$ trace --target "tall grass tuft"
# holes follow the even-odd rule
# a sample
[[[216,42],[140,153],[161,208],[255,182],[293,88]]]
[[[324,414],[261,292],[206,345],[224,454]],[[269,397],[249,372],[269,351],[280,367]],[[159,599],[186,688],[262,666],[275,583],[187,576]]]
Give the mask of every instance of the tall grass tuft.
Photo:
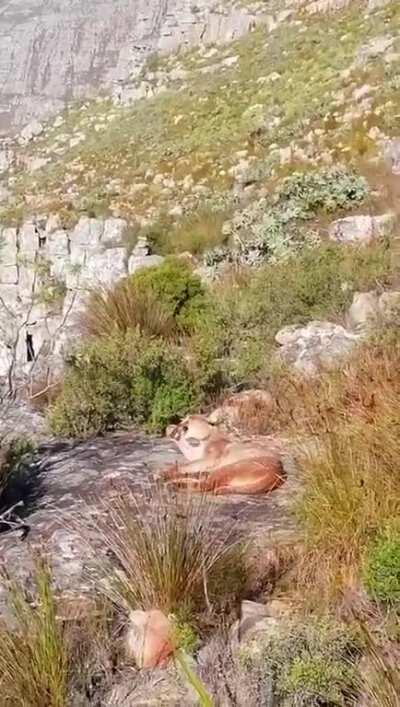
[[[377,536],[385,525],[396,518],[400,511],[400,419],[398,413],[400,402],[400,341],[373,343],[358,352],[357,358],[344,367],[340,373],[326,379],[308,399],[313,401],[313,406],[309,408],[309,431],[318,430],[319,438],[300,459],[305,491],[298,505],[298,511],[305,531],[305,552],[300,571],[301,582],[313,587],[320,597],[332,598],[350,586],[358,585],[361,559],[371,540]],[[307,429],[306,417],[298,418],[303,429]],[[300,403],[302,410],[306,412],[303,399]]]
[[[52,589],[49,569],[43,560],[37,560],[34,579],[36,587],[36,595],[34,603],[29,600],[24,591],[17,583],[6,578],[11,609],[16,622],[16,630],[12,631],[3,625],[0,629],[0,680],[2,699],[2,704],[14,707],[66,707],[67,702],[69,671],[69,654],[68,643],[65,639],[62,624],[57,620],[55,599]]]
[[[219,534],[212,521],[212,507],[205,497],[194,498],[188,494],[175,495],[164,489],[151,490],[145,509],[131,491],[127,490],[116,496],[105,506],[106,520],[95,528],[109,554],[113,557],[117,567],[102,584],[103,592],[122,610],[159,608],[167,613],[190,610],[197,601],[207,601],[207,581],[213,577],[213,572],[221,572],[221,563],[234,545],[233,534],[226,528]]]
[[[138,290],[130,280],[126,279],[109,288],[101,287],[92,291],[85,310],[81,316],[80,325],[84,335],[98,338],[106,336],[111,336],[116,333],[126,333],[129,329],[137,330],[142,334],[152,336],[160,336],[170,340],[176,333],[176,326],[173,318],[156,296],[149,291]]]

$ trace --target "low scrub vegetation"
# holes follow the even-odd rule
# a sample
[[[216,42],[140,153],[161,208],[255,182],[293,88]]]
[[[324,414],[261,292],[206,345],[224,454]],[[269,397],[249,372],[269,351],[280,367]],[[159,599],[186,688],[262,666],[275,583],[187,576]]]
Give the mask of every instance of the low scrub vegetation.
[[[49,410],[49,419],[52,430],[58,435],[83,437],[134,423],[153,431],[162,431],[169,422],[178,420],[189,411],[197,409],[201,402],[201,391],[180,350],[160,339],[150,339],[130,330],[125,335],[121,334],[88,343],[69,356],[62,392]]]
[[[319,240],[318,233],[312,226],[316,219],[327,214],[356,206],[364,200],[368,192],[367,184],[364,178],[340,166],[313,172],[295,172],[284,179],[270,196],[252,203],[244,210],[235,214],[231,224],[231,239],[234,245],[233,249],[219,247],[206,253],[205,264],[212,265],[222,261],[251,265],[269,261],[276,262],[294,255],[307,245],[314,245]]]
[[[314,248],[306,248],[295,257],[275,264],[268,264],[256,270],[243,268],[231,271],[214,287],[215,308],[204,329],[204,345],[207,350],[211,338],[218,357],[224,358],[234,381],[266,382],[270,377],[275,347],[274,338],[279,329],[286,325],[303,324],[313,319],[341,320],[356,291],[365,291],[372,288],[383,288],[392,282],[396,269],[389,243],[384,242],[365,248],[356,249],[324,244]],[[197,350],[202,350],[199,340]]]
[[[366,549],[363,565],[363,569],[362,576],[364,585],[372,598],[385,603],[397,605],[400,608],[400,525],[398,520],[386,526]]]
[[[13,507],[22,507],[27,500],[32,496],[37,485],[35,475],[27,463],[33,459],[36,449],[34,443],[28,439],[21,437],[16,437],[8,441],[3,440],[0,449],[0,513],[5,513]],[[10,525],[7,521],[11,519],[6,516],[4,523],[0,521],[0,530],[9,529]]]
[[[188,264],[177,258],[169,258],[160,266],[141,270],[110,290],[93,292],[81,324],[92,339],[80,346],[69,358],[61,395],[50,407],[50,419],[53,430],[60,434],[82,436],[134,423],[159,432],[170,421],[215,399],[225,388],[237,383],[264,384],[276,376],[275,333],[286,324],[303,324],[312,319],[342,319],[355,291],[386,287],[395,275],[389,243],[384,242],[355,250],[330,244],[304,250],[298,257],[275,264],[268,264],[254,271],[247,269],[233,270],[207,290]],[[280,393],[280,408],[288,407],[290,396]]]
[[[228,211],[220,209],[213,209],[205,206],[183,217],[176,225],[161,221],[154,226],[148,227],[145,232],[156,251],[162,254],[176,254],[188,252],[196,256],[214,248],[223,245],[227,238],[223,231],[223,225],[228,216]]]
[[[281,704],[305,705],[338,705],[347,704],[349,699],[355,695],[357,670],[355,664],[359,649],[359,641],[355,633],[347,625],[335,623],[332,619],[316,619],[311,617],[308,621],[302,620],[283,621],[281,625],[266,638],[265,643],[261,646],[258,669],[266,681],[271,681],[273,693]],[[246,652],[242,657],[246,661]]]

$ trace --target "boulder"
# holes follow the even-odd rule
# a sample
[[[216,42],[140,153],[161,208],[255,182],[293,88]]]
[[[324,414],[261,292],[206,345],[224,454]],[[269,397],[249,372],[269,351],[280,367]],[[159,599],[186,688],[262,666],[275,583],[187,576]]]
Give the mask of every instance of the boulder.
[[[384,144],[383,149],[383,153],[384,159],[386,163],[391,170],[392,174],[400,177],[400,138],[395,138],[397,139],[387,140]]]
[[[352,303],[349,309],[347,317],[347,325],[354,330],[368,328],[375,324],[379,316],[379,296],[374,292],[365,292],[363,293],[355,293],[353,299]]]
[[[375,59],[383,55],[391,49],[393,45],[394,39],[393,37],[387,35],[375,36],[365,45],[361,47],[357,54],[355,62],[355,66],[364,66],[371,59]]]
[[[149,611],[136,610],[130,612],[129,619],[129,625],[126,636],[126,650],[129,658],[133,659],[138,668],[153,668],[165,664],[169,659],[174,651],[173,634],[173,628],[170,622],[163,612],[157,609],[147,610]]]
[[[335,221],[329,226],[328,233],[331,240],[346,244],[368,244],[379,238],[392,233],[395,223],[395,218],[393,214],[389,213],[378,216],[362,215],[351,216]]]
[[[342,357],[348,354],[360,339],[360,335],[346,330],[343,326],[325,321],[313,321],[303,327],[291,326],[285,327],[277,333],[275,340],[282,347],[278,352],[278,358],[285,363],[308,375],[315,375],[321,367],[331,367],[337,365]]]
[[[381,295],[379,299],[379,310],[384,323],[392,325],[398,325],[400,322],[400,291],[393,291],[389,292],[386,292]]]
[[[36,120],[32,120],[29,124],[25,126],[25,128],[21,131],[19,140],[20,144],[25,144],[31,141],[35,137],[41,135],[44,130],[43,124]]]
[[[128,262],[128,271],[130,275],[137,271],[141,269],[160,265],[164,261],[164,257],[159,255],[151,254],[152,255],[139,256],[131,255]]]
[[[208,417],[209,421],[214,424],[220,424],[230,429],[239,429],[244,425],[245,427],[249,416],[262,415],[263,421],[266,425],[274,407],[274,401],[270,393],[265,390],[250,389],[230,396],[225,399],[219,407],[212,411]]]

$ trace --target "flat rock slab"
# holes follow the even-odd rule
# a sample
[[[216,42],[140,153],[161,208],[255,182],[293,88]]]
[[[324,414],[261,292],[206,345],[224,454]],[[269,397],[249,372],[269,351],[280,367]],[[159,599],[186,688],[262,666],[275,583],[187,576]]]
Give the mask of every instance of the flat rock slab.
[[[139,510],[143,499],[143,513],[148,509],[147,499],[155,485],[157,472],[181,457],[169,440],[146,437],[129,431],[82,442],[50,442],[40,447],[38,459],[31,467],[31,473],[35,476],[34,493],[27,502],[24,520],[29,526],[29,532],[25,540],[20,540],[20,533],[16,531],[3,532],[0,536],[0,561],[12,575],[25,580],[29,574],[35,552],[44,549],[50,558],[57,586],[63,593],[74,595],[87,591],[87,568],[94,550],[73,523],[72,518],[99,518],[106,513],[107,501],[128,487],[136,495]],[[213,496],[209,498],[215,509],[215,526],[231,528],[233,524],[239,533],[248,538],[261,532],[264,537],[271,537],[271,542],[281,542],[297,531],[289,506],[298,485],[293,462],[288,455],[283,455],[288,477],[286,483],[279,489],[266,496]],[[6,610],[0,588],[0,612]],[[271,440],[271,447],[280,447],[276,441]],[[89,540],[97,545],[95,537]]]

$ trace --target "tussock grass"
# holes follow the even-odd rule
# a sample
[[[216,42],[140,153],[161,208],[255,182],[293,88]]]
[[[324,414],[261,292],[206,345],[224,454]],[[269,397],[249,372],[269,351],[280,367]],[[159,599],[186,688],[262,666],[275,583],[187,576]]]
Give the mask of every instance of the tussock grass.
[[[227,238],[222,229],[224,221],[229,217],[227,211],[218,211],[212,210],[206,207],[203,207],[185,217],[173,227],[168,228],[159,234],[154,241],[154,245],[160,252],[168,254],[173,253],[191,252],[194,255],[200,255],[205,251],[221,245],[226,242]]]
[[[219,534],[212,522],[212,506],[206,497],[194,498],[188,494],[175,495],[164,489],[158,489],[150,492],[145,509],[129,489],[122,492],[105,505],[106,521],[96,525],[95,531],[100,537],[105,547],[118,566],[100,585],[104,594],[123,610],[159,608],[167,613],[181,612],[191,609],[197,601],[207,601],[207,583],[212,579],[214,570],[221,572],[221,563],[235,544],[228,528]]]
[[[104,287],[96,289],[91,292],[86,308],[81,317],[80,325],[83,332],[86,336],[96,337],[111,336],[116,333],[125,333],[130,329],[137,330],[142,334],[152,336],[160,336],[168,339],[173,338],[176,333],[176,326],[173,318],[160,301],[151,291],[143,291],[135,287],[132,280],[126,279],[109,288]]]
[[[0,681],[3,705],[13,707],[66,707],[68,691],[69,669],[69,646],[64,633],[63,626],[57,619],[56,604],[51,585],[51,576],[48,568],[44,562],[37,560],[35,575],[36,592],[35,603],[29,600],[20,585],[10,580],[8,586],[10,605],[17,624],[16,630],[12,631],[2,625],[0,629]]]

